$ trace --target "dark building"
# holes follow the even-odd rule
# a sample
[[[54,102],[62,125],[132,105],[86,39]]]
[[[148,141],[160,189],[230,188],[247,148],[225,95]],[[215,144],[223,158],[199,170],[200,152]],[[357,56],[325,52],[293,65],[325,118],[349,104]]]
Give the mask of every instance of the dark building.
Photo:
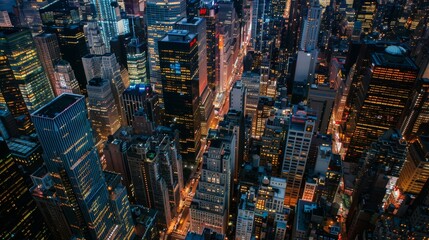
[[[58,198],[55,197],[56,192],[53,183],[52,179],[46,167],[47,166],[43,166],[35,171],[31,176],[34,186],[29,190],[33,198],[37,205],[38,210],[41,212],[44,219],[49,224],[47,225],[52,234],[55,239],[69,239],[72,237],[72,233],[66,218],[62,209],[61,208],[61,204]]]
[[[418,80],[416,85],[412,92],[412,94],[409,99],[409,101],[403,114],[401,130],[404,137],[409,141],[416,139],[418,135],[422,134],[422,128],[424,125],[429,123],[429,79],[424,78]]]
[[[362,97],[361,98],[360,107],[357,111],[356,126],[353,133],[346,157],[346,161],[357,161],[366,147],[367,147],[380,136],[389,129],[398,127],[399,123],[401,117],[416,80],[418,72],[418,68],[410,58],[406,56],[403,48],[395,46],[388,46],[384,52],[378,51],[372,54],[370,60],[370,66],[364,79],[359,89]]]
[[[160,61],[162,86],[165,110],[165,120],[166,124],[175,124],[180,133],[180,151],[185,161],[191,163],[195,163],[197,155],[200,149],[201,129],[199,107],[199,85],[198,78],[199,69],[197,36],[186,30],[171,30],[163,39],[158,42]]]
[[[219,40],[217,33],[217,17],[218,8],[216,5],[212,7],[203,6],[198,10],[199,16],[206,19],[206,29],[207,35],[206,33],[207,49],[207,74],[208,86],[213,90],[215,90],[216,82],[219,82],[218,77],[220,77],[216,75],[216,68],[219,58],[217,57]]]
[[[142,109],[147,115],[150,121],[160,126],[161,121],[160,116],[159,96],[153,91],[151,85],[149,84],[140,83],[131,85],[123,92],[122,97],[123,104],[126,120],[127,126],[132,126],[133,124],[136,112]]]
[[[46,239],[50,237],[47,227],[30,194],[18,167],[14,162],[13,157],[8,148],[5,141],[0,140],[0,189],[2,193],[2,197],[0,199],[0,223],[0,239]]]
[[[374,227],[373,222],[371,219],[378,216],[380,212],[383,212],[392,207],[395,209],[395,203],[390,196],[391,192],[395,190],[396,182],[400,174],[405,162],[407,153],[407,143],[403,140],[401,135],[398,130],[389,129],[378,140],[373,142],[370,147],[362,156],[359,166],[360,171],[355,181],[355,190],[353,194],[351,206],[346,220],[348,238],[353,239],[364,234],[364,231]]]

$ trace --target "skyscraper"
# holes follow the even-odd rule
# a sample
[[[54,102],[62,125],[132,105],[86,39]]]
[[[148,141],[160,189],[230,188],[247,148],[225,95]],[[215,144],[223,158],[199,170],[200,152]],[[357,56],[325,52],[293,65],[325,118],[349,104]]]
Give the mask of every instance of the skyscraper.
[[[206,19],[206,23],[207,55],[207,78],[208,84],[212,91],[216,90],[215,89],[216,83],[218,76],[216,72],[216,67],[218,60],[217,56],[218,52],[218,44],[217,29],[217,15],[218,9],[217,5],[211,6],[211,4],[207,5],[203,5],[199,10],[199,17]]]
[[[298,201],[305,169],[313,133],[315,129],[315,117],[311,111],[300,106],[294,106],[294,109],[287,136],[282,169],[282,174],[287,180],[287,185],[285,197],[285,205],[296,206]]]
[[[127,56],[127,63],[130,82],[131,85],[142,83],[149,84],[146,66],[147,64],[147,59],[146,52],[144,48],[145,44],[141,43],[137,37],[133,37],[128,45]]]
[[[409,141],[415,139],[418,135],[422,134],[422,130],[426,127],[424,125],[429,122],[429,79],[423,78],[418,80],[414,88],[406,106],[405,110],[403,114],[401,130],[404,137]]]
[[[364,149],[390,128],[394,128],[398,127],[399,122],[417,77],[418,69],[413,61],[405,55],[403,48],[396,46],[388,46],[384,52],[378,50],[372,54],[370,61],[371,64],[365,80],[360,89],[364,92],[361,108],[357,111],[356,127],[353,133],[346,157],[346,161],[357,161]]]
[[[88,98],[88,107],[89,117],[91,121],[92,125],[92,129],[96,132],[97,136],[97,140],[106,141],[108,136],[113,134],[119,129],[121,125],[119,116],[118,107],[115,103],[115,100],[112,93],[111,85],[107,80],[99,78],[94,78],[89,81],[87,86]]]
[[[173,29],[174,24],[180,19],[186,15],[186,1],[172,1],[148,0],[146,3],[146,14],[148,37],[148,54],[150,73],[150,83],[155,86],[155,93],[161,93],[162,89],[161,84],[159,50],[158,43],[169,31]]]
[[[135,191],[136,201],[144,206],[158,210],[159,216],[158,222],[164,226],[168,226],[177,213],[183,187],[182,163],[175,145],[174,133],[172,130],[167,134],[158,131],[153,135],[148,137],[146,141],[133,143],[128,151],[127,155],[131,178]]]
[[[103,39],[103,34],[102,36],[101,31],[98,25],[98,22],[94,21],[91,21],[87,22],[83,29],[85,36],[87,40],[90,54],[102,55],[106,53],[107,50],[106,45],[105,39]]]
[[[231,187],[231,173],[234,157],[227,148],[227,144],[220,139],[212,139],[207,153],[204,154],[203,164],[201,178],[198,184],[197,191],[191,205],[190,213],[191,219],[191,223],[190,230],[197,233],[202,233],[204,228],[208,228],[219,233],[224,234],[226,233],[228,214],[230,205],[229,202],[231,197],[230,193]]]
[[[208,129],[208,125],[211,120],[214,116],[213,111],[213,106],[214,94],[212,90],[208,87],[207,62],[207,42],[206,21],[204,18],[194,17],[190,17],[186,18],[183,18],[175,24],[174,29],[181,30],[187,30],[191,33],[197,34],[198,46],[198,65],[199,73],[198,78],[199,86],[199,98],[201,121],[201,129],[202,135],[207,135]]]
[[[321,21],[322,13],[322,8],[320,5],[318,0],[312,0],[306,17],[304,21],[303,26],[300,45],[300,50],[304,51],[309,52],[316,49],[318,41],[319,31]]]
[[[419,136],[408,148],[407,157],[405,163],[398,180],[398,185],[401,190],[406,193],[414,194],[416,195],[420,193],[429,177],[429,161],[427,160],[427,156],[429,152],[429,138],[426,136]]]
[[[49,238],[50,234],[44,221],[41,221],[41,215],[32,199],[25,182],[17,166],[14,162],[12,155],[9,150],[6,142],[0,139],[0,188],[2,191],[2,197],[0,200],[0,219],[2,223],[0,226],[0,238],[5,239],[40,239]]]
[[[124,92],[122,96],[123,105],[125,116],[125,121],[128,126],[132,126],[134,122],[135,115],[139,110],[143,110],[147,115],[150,121],[154,123],[159,125],[161,120],[160,115],[159,96],[153,92],[152,88],[150,84],[135,84],[129,86]]]
[[[50,82],[53,89],[55,88],[55,73],[54,75],[55,70],[54,68],[57,61],[61,60],[61,55],[56,35],[48,33],[43,33],[34,37],[34,41],[36,45],[37,52],[39,56],[41,63]],[[56,94],[55,90],[53,94]]]
[[[64,60],[59,60],[55,65],[55,73],[54,71],[55,81],[54,90],[57,96],[61,95],[63,93],[68,93],[81,94],[80,87],[79,89],[79,84],[76,78],[73,70],[71,66],[68,62]]]
[[[166,122],[175,124],[180,132],[180,147],[183,158],[190,163],[194,163],[197,155],[200,149],[201,128],[199,107],[198,66],[198,47],[197,36],[188,32],[187,30],[172,30],[161,40],[158,43],[160,62],[163,95],[164,101]]]
[[[0,54],[0,76],[2,80],[0,83],[1,97],[2,105],[11,113],[13,120],[21,133],[31,133],[34,129],[32,123],[30,119],[29,113],[24,100],[24,96],[20,94],[19,85],[15,79],[14,75],[8,60],[6,56]]]
[[[97,21],[100,27],[101,32],[100,32],[107,50],[111,50],[109,44],[111,39],[119,35],[126,34],[130,32],[129,26],[128,19],[122,18],[121,11],[125,10],[121,9],[119,4],[106,0],[92,0],[96,8],[97,14]]]
[[[23,29],[5,29],[0,32],[0,54],[5,57],[4,68],[8,64],[14,79],[15,80],[2,87],[3,96],[13,114],[24,115],[33,112],[48,102],[54,97],[49,80],[46,76],[37,54],[30,31]],[[26,133],[31,132],[31,128],[30,124],[26,124],[21,129]],[[12,79],[12,76],[8,75],[6,79]],[[25,108],[22,105],[22,100],[24,100]],[[19,104],[15,105],[16,100]]]
[[[32,114],[32,118],[46,157],[45,163],[54,183],[56,194],[68,223],[74,236],[94,239],[122,237],[129,234],[127,219],[119,219],[114,213],[120,208],[130,208],[127,200],[123,201],[121,205],[111,204],[105,176],[102,171],[100,161],[93,140],[84,96],[71,94],[63,94]]]

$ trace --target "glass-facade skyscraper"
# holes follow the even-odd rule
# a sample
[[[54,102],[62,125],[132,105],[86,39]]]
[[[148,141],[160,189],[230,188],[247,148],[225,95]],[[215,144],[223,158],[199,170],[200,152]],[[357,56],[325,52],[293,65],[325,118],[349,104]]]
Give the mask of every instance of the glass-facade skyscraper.
[[[166,1],[154,0],[148,0],[146,3],[146,18],[147,30],[148,54],[150,73],[150,83],[155,86],[155,92],[160,93],[161,89],[160,64],[158,48],[158,41],[162,39],[169,31],[173,29],[174,24],[180,19],[186,15],[186,1],[174,1],[170,0]]]
[[[198,79],[199,73],[198,50],[197,35],[189,33],[187,30],[172,30],[158,43],[160,60],[162,87],[164,101],[166,122],[174,123],[180,132],[181,153],[184,159],[193,163],[200,148],[201,131],[199,107],[199,84]]]
[[[51,100],[54,96],[51,86],[38,57],[30,30],[13,28],[15,29],[3,29],[0,33],[0,54],[3,59],[2,66],[9,69],[9,74],[5,80],[13,80],[1,87],[2,93],[9,108],[15,117],[33,112]],[[32,126],[28,122],[20,129],[25,133],[31,132]],[[21,102],[24,101],[26,110]]]
[[[94,142],[84,96],[72,94],[63,94],[32,114],[32,118],[42,146],[44,150],[45,164],[52,177],[56,193],[56,197],[60,200],[63,211],[74,236],[78,238],[97,239],[120,238],[131,234],[126,231],[132,223],[127,219],[117,219],[117,208],[129,208],[129,202],[125,201],[121,206],[112,203],[109,194],[105,176],[102,170],[100,160]]]

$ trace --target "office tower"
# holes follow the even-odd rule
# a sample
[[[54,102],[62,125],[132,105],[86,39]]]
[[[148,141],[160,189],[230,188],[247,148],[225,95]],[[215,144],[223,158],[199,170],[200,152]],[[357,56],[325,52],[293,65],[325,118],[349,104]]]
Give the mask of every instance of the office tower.
[[[30,188],[30,192],[33,198],[36,203],[38,209],[42,214],[43,218],[47,225],[52,234],[55,239],[69,239],[72,237],[72,233],[66,218],[62,209],[60,203],[59,199],[55,197],[55,190],[51,176],[46,167],[47,166],[42,166],[34,172],[31,176],[32,181],[34,185]]]
[[[206,21],[204,18],[195,17],[191,18],[183,18],[176,22],[173,28],[179,30],[187,30],[193,34],[197,34],[198,48],[198,66],[199,72],[198,70],[199,93],[203,95],[203,93],[207,87],[207,40],[206,25]]]
[[[241,78],[242,84],[246,87],[247,91],[247,99],[245,109],[245,115],[247,115],[254,116],[258,103],[259,98],[260,76],[259,74],[250,72],[247,72],[243,73]]]
[[[198,76],[198,51],[197,36],[185,30],[171,30],[163,39],[158,42],[162,84],[162,88],[165,110],[165,121],[168,123],[174,123],[180,132],[180,151],[184,160],[190,163],[195,163],[197,154],[200,150],[201,126],[200,122]]]
[[[131,85],[143,83],[142,84],[149,84],[146,66],[147,64],[146,52],[144,43],[141,43],[137,37],[133,37],[130,42],[128,46],[127,53],[127,64],[129,77]]]
[[[89,81],[87,86],[88,100],[88,107],[89,119],[91,120],[91,124],[92,128],[97,135],[96,137],[97,141],[106,141],[109,135],[113,135],[121,126],[119,112],[113,96],[111,86],[109,82],[105,79],[98,78],[94,78]]]
[[[168,226],[177,213],[183,187],[182,163],[175,145],[175,141],[174,131],[166,134],[158,132],[151,136],[145,141],[132,143],[127,155],[131,179],[135,192],[136,201],[140,204],[158,211],[158,223],[165,227]]]
[[[117,225],[121,225],[122,229],[121,229],[116,237],[118,239],[133,239],[135,235],[134,234],[134,225],[127,193],[126,187],[121,184],[121,175],[117,173],[104,171],[104,175],[106,179],[107,187],[109,194],[109,203],[111,206],[111,212],[113,216],[114,222]]]
[[[418,69],[412,60],[405,55],[403,48],[395,46],[388,46],[384,52],[378,51],[371,54],[370,68],[362,85],[360,90],[365,93],[361,107],[357,113],[356,126],[351,139],[346,158],[346,161],[357,161],[364,149],[390,128],[395,128],[398,124],[414,85],[418,73]]]
[[[19,86],[16,81],[12,70],[8,60],[6,56],[0,54],[0,76],[2,80],[0,83],[0,88],[1,92],[0,97],[1,104],[5,107],[2,108],[9,110],[19,131],[18,134],[25,134],[30,133],[34,130],[32,122],[31,123],[29,113],[25,103],[23,95],[17,95],[20,91]]]
[[[137,84],[135,85],[130,85],[124,92],[122,96],[123,106],[125,114],[126,122],[127,126],[132,126],[134,123],[136,113],[141,109],[146,113],[150,121],[158,125],[160,125],[161,120],[160,115],[160,110],[159,99],[158,95],[154,93],[150,84]]]
[[[378,216],[379,212],[385,210],[393,213],[397,212],[400,205],[401,198],[401,194],[393,194],[396,190],[397,181],[406,160],[407,152],[407,144],[398,130],[389,129],[374,142],[362,156],[362,160],[359,166],[360,171],[356,180],[355,189],[352,198],[351,206],[346,221],[348,232],[348,238],[354,238],[362,235],[364,230],[373,226],[373,222],[368,219]]]
[[[287,180],[287,186],[285,197],[285,205],[292,206],[296,206],[299,196],[302,182],[312,138],[315,127],[315,123],[316,119],[311,110],[304,107],[295,105],[293,110],[293,114],[291,118],[286,140],[286,144],[282,169],[282,174]]]
[[[268,118],[266,124],[262,138],[261,136],[262,145],[260,149],[260,166],[267,166],[268,169],[271,170],[271,176],[280,176],[281,172],[281,167],[284,151],[285,146],[285,142],[289,125],[289,114],[277,113],[276,112],[275,116]]]
[[[272,115],[272,113],[274,106],[274,100],[270,97],[261,96],[259,98],[257,107],[256,112],[253,119],[252,120],[252,137],[260,140],[264,131],[267,119]]]
[[[429,99],[428,101],[429,93],[429,79],[425,78],[421,78],[423,79],[418,79],[406,106],[402,119],[401,131],[403,135],[408,141],[412,141],[420,135],[425,124],[429,122]]]
[[[54,68],[56,63],[61,59],[61,55],[57,39],[55,34],[46,33],[42,33],[34,37],[34,40],[36,47],[37,52],[44,70],[50,82],[52,89],[54,89],[56,80],[55,79],[55,70]],[[56,94],[56,92],[53,93]]]
[[[212,139],[210,142],[207,153],[204,154],[203,159],[202,174],[197,189],[196,193],[191,205],[190,212],[191,221],[190,230],[197,233],[202,233],[204,228],[208,228],[221,234],[225,234],[226,232],[229,208],[229,202],[231,197],[230,193],[231,187],[231,171],[234,158],[226,147],[226,143],[219,139]]]
[[[128,235],[127,229],[130,223],[125,219],[118,219],[114,213],[120,208],[129,208],[128,200],[124,200],[121,205],[113,205],[110,201],[106,178],[102,172],[101,165],[94,143],[90,124],[87,118],[87,110],[84,96],[71,94],[63,94],[32,114],[32,118],[45,154],[45,163],[54,183],[56,194],[73,235],[77,237],[96,239]]]
[[[82,57],[86,55],[88,52],[84,35],[83,31],[81,26],[75,25],[69,25],[67,26],[51,26],[46,28],[46,32],[55,33],[57,36],[60,47],[61,54],[63,59],[69,62],[74,72],[80,88],[83,94],[86,94],[86,88],[87,80],[91,80],[85,78],[85,74],[82,63]]]
[[[3,192],[2,197],[0,200],[0,210],[2,223],[0,226],[0,237],[3,239],[42,239],[51,237],[47,227],[41,219],[41,215],[32,199],[25,182],[18,167],[14,162],[12,154],[11,154],[5,141],[0,140],[0,179],[2,179],[0,183],[0,188]]]
[[[133,197],[134,191],[131,182],[130,174],[128,164],[127,156],[127,152],[130,147],[129,143],[116,137],[109,137],[107,141],[105,142],[104,146],[103,153],[106,159],[106,170],[115,172],[121,174],[122,178],[123,185],[127,187],[127,192],[131,201],[134,201],[134,195]]]
[[[218,10],[217,5],[212,6],[211,4],[203,4],[199,10],[198,15],[206,20],[206,28],[207,50],[207,80],[208,84],[212,91],[214,91],[216,87],[216,83],[218,82],[218,75],[216,71],[216,67],[218,63],[218,58],[216,57],[218,53],[218,48],[219,40],[216,35],[217,33],[217,14]]]
[[[109,83],[111,87],[112,94],[115,100],[115,104],[118,108],[121,125],[125,122],[125,118],[122,105],[122,95],[125,90],[129,85],[126,81],[122,76],[120,67],[116,57],[113,53],[107,53],[103,55],[86,55],[82,60],[84,67],[84,71],[87,79],[99,78],[106,79]]]
[[[73,70],[71,66],[68,62],[64,60],[59,60],[55,65],[55,73],[54,71],[55,80],[54,91],[57,97],[63,93],[68,93],[81,94],[80,87],[79,89],[79,84],[76,78]]]
[[[429,163],[426,158],[429,151],[428,147],[429,142],[429,138],[426,136],[419,136],[408,148],[407,158],[398,180],[398,186],[403,192],[417,195],[420,193],[423,187],[428,179],[428,175]]]
[[[230,101],[229,110],[233,110],[244,113],[247,98],[247,90],[245,86],[243,85],[242,81],[236,81],[230,92]]]
[[[123,11],[119,5],[120,4],[113,4],[109,1],[105,0],[94,0],[94,5],[96,6],[97,16],[97,21],[100,27],[101,31],[101,35],[105,44],[108,45],[111,39],[119,35],[126,34],[130,32],[129,26],[128,19],[122,17],[121,11]],[[110,46],[106,46],[107,51],[110,51]]]
[[[208,129],[208,124],[213,116],[213,105],[214,95],[210,88],[208,88],[207,56],[207,37],[206,22],[205,18],[193,17],[186,18],[182,18],[174,25],[174,29],[181,30],[187,30],[191,33],[197,34],[198,46],[198,63],[199,75],[198,73],[199,91],[200,112],[201,116],[201,129],[202,135],[207,135]]]
[[[54,97],[49,81],[44,72],[36,51],[30,31],[22,29],[4,29],[0,34],[0,52],[2,56],[1,66],[5,70],[1,88],[4,99],[15,118],[22,117],[26,119],[20,127],[21,133],[29,133],[34,130],[31,123],[26,115],[38,109]]]
[[[307,52],[311,52],[313,50],[317,48],[319,32],[322,14],[322,8],[320,5],[318,0],[312,0],[306,17],[303,23],[301,39],[300,44],[300,50]]]
[[[125,123],[123,108],[122,103],[122,95],[125,90],[130,84],[122,77],[121,72],[120,66],[114,53],[108,53],[103,55],[101,61],[101,78],[110,80],[111,87],[112,91],[115,101],[115,103],[118,108],[121,123]]]
[[[326,134],[328,132],[328,128],[330,123],[335,100],[337,93],[336,89],[330,87],[326,82],[325,84],[317,84],[319,85],[312,84],[309,90],[308,97],[309,107],[310,107],[317,112],[316,131],[322,134]]]
[[[86,43],[83,27],[79,23],[80,21],[77,7],[69,5],[67,1],[57,0],[39,9],[40,14],[43,24],[43,32],[56,34],[59,45],[62,58],[70,63],[79,83],[79,87],[82,91],[83,94],[86,94],[86,88],[87,80],[85,77],[82,65],[82,57],[89,53]]]
[[[161,81],[161,75],[159,51],[158,43],[169,31],[173,29],[174,24],[180,19],[186,15],[186,1],[170,1],[148,0],[146,3],[146,15],[148,50],[148,54],[150,73],[150,82],[154,87],[155,92],[159,94],[162,90]]]
[[[106,53],[107,52],[106,43],[107,42],[104,42],[103,36],[99,27],[97,21],[90,21],[85,24],[83,28],[83,29],[85,37],[87,40],[90,54],[102,55]]]

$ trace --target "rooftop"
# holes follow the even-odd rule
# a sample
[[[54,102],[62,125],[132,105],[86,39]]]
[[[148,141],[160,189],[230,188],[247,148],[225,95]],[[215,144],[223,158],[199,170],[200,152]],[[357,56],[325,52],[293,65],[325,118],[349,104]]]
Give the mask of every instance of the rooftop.
[[[37,143],[30,141],[22,139],[14,138],[7,142],[10,150],[13,154],[18,155],[25,157],[27,157],[40,147],[41,146]]]
[[[386,51],[382,52],[376,52],[371,55],[372,63],[376,66],[388,67],[399,68],[417,70],[418,68],[414,62],[408,57],[401,52],[400,47],[392,46],[386,47]]]
[[[66,93],[57,97],[47,104],[40,109],[33,113],[32,115],[35,116],[54,119],[55,117],[59,115],[77,102],[82,99],[84,99],[84,96],[74,94]]]
[[[183,18],[176,23],[176,24],[185,25],[199,25],[203,20],[203,18],[195,17],[191,19],[187,20],[189,19],[185,17]]]

